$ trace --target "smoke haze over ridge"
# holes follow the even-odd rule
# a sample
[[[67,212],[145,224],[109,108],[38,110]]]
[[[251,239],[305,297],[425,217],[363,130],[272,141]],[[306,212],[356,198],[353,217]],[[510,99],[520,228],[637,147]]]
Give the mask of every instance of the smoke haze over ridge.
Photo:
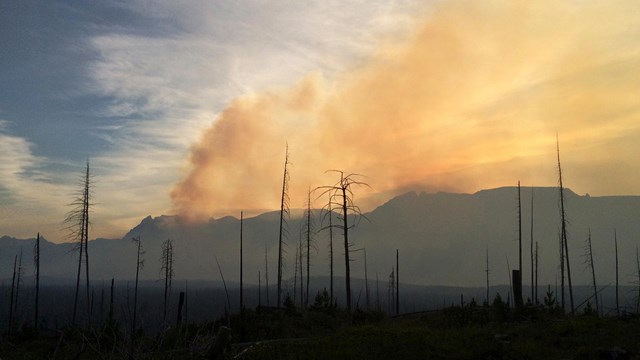
[[[187,173],[171,192],[175,212],[194,218],[223,215],[242,209],[251,213],[278,207],[285,147],[288,142],[292,161],[290,191],[292,207],[302,206],[307,189],[336,181],[324,170],[338,169],[367,175],[372,191],[364,189],[358,195],[369,209],[375,202],[411,187],[444,190],[473,191],[522,181],[526,184],[555,185],[555,139],[558,132],[568,184],[575,190],[603,194],[637,193],[635,186],[640,179],[640,164],[636,157],[640,135],[640,71],[640,17],[633,1],[594,3],[544,1],[524,3],[454,1],[439,4],[402,42],[395,41],[385,44],[367,61],[331,80],[313,72],[292,87],[246,95],[233,100],[192,147]]]

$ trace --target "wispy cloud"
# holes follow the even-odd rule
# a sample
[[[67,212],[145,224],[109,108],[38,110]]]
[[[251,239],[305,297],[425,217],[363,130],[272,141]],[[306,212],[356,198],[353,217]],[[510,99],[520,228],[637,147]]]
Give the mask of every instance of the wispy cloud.
[[[312,1],[303,3],[227,2],[194,1],[177,3],[172,1],[135,1],[118,5],[136,14],[145,22],[154,24],[154,31],[132,27],[105,28],[101,34],[88,40],[88,44],[99,56],[88,66],[89,92],[113,99],[109,105],[96,111],[96,115],[112,120],[113,124],[96,128],[95,135],[109,142],[109,149],[92,159],[99,181],[96,191],[96,215],[102,225],[101,233],[108,232],[107,228],[122,230],[135,225],[143,215],[170,212],[171,206],[168,191],[185,173],[190,148],[230,100],[240,95],[259,92],[269,88],[287,86],[311,71],[319,71],[329,76],[338,76],[342,70],[355,65],[376,49],[382,33],[392,36],[397,32],[410,28],[416,13],[426,8],[419,1],[375,2]]]

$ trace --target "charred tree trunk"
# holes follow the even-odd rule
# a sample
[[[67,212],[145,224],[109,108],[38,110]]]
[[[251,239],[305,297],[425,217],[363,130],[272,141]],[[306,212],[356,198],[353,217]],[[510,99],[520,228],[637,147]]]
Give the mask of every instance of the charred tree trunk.
[[[39,298],[40,282],[39,284],[40,276],[40,235],[38,232],[35,245],[34,254],[35,276],[35,302],[34,306],[35,310],[34,319],[34,327],[36,334],[38,331],[39,307]]]
[[[288,149],[288,144],[286,150],[284,166],[283,183],[282,187],[280,213],[279,235],[278,248],[278,259],[277,282],[277,308],[281,308],[281,291],[283,260],[283,246],[285,231],[284,227],[285,225],[285,217],[288,213],[288,193],[287,195],[289,173],[288,172],[288,160],[289,156]]]
[[[600,311],[600,306],[599,306],[597,286],[596,279],[595,270],[593,258],[592,248],[591,233],[590,228],[588,232],[587,246],[587,250],[588,250],[587,254],[588,256],[587,261],[591,271],[592,278],[593,292],[593,297],[595,298],[596,312],[598,315]]]
[[[330,265],[330,293],[331,303],[334,303],[335,299],[334,296],[334,262],[333,239],[333,227],[332,218],[331,199],[328,206],[329,226],[329,243]]]
[[[368,284],[368,280],[367,263],[366,248],[364,248],[364,258],[365,286],[365,291],[366,307],[368,311],[370,308],[370,296]]]
[[[138,237],[132,239],[137,248],[136,252],[137,256],[136,265],[136,272],[134,294],[134,301],[133,316],[131,338],[131,350],[130,352],[132,356],[135,352],[136,340],[137,316],[137,301],[138,293],[139,273],[140,269],[143,265],[143,260],[141,260],[141,256],[143,253],[141,245],[141,239],[139,235]]]
[[[490,290],[489,271],[489,254],[488,245],[486,248],[486,266],[485,270],[486,276],[486,303],[488,307],[491,304],[490,301]]]
[[[534,189],[532,185],[531,192],[531,203],[530,226],[530,245],[531,275],[531,303],[534,304],[536,303],[535,296],[535,289],[534,282],[535,284],[534,273]]]
[[[16,254],[14,258],[14,263],[12,279],[10,304],[9,311],[8,334],[8,338],[11,338],[13,326],[14,306],[14,295],[16,276],[17,264],[17,260],[18,256]]]
[[[348,232],[349,228],[348,223],[348,212],[347,199],[346,188],[342,186],[342,196],[343,226],[345,261],[345,280],[346,298],[347,308],[348,312],[351,312],[352,305],[351,298],[351,287],[350,270],[349,247]],[[341,181],[343,178],[341,175]]]
[[[399,290],[399,251],[400,250],[396,249],[396,275],[395,279],[396,283],[396,315],[400,315],[400,311]]]
[[[266,300],[267,306],[270,306],[269,287],[268,264],[267,247],[265,243],[265,274],[266,288],[265,286]]]
[[[244,310],[243,283],[243,213],[241,210],[240,227],[240,309],[242,313]]]
[[[617,231],[614,230],[614,234],[615,256],[615,265],[616,297],[616,313],[619,318],[620,316],[619,293],[619,276],[618,255],[617,233]]]
[[[559,181],[560,195],[561,217],[561,224],[562,240],[564,251],[563,251],[566,263],[567,281],[568,279],[569,292],[571,309],[571,313],[574,314],[575,312],[574,300],[573,296],[572,281],[570,269],[570,264],[567,239],[566,220],[564,201],[564,190],[562,174],[559,151],[559,143],[557,140],[557,151],[558,165]],[[564,309],[564,301],[563,303],[563,311]],[[563,291],[564,293],[564,286]]]

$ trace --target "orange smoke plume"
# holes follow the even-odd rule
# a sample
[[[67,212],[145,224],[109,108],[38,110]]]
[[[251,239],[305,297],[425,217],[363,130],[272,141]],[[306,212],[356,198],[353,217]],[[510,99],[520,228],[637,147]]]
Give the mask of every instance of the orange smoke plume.
[[[365,65],[330,81],[314,73],[290,88],[236,98],[203,134],[201,140],[192,147],[189,173],[170,193],[177,212],[193,217],[218,216],[242,209],[254,212],[278,207],[286,142],[292,156],[290,192],[293,207],[303,204],[307,189],[336,181],[323,171],[336,168],[365,175],[374,192],[363,188],[361,195],[377,202],[408,188],[474,191],[481,188],[514,184],[517,180],[538,185],[555,185],[554,159],[555,135],[558,131],[570,188],[606,193],[632,192],[631,181],[612,188],[609,175],[600,174],[604,169],[615,172],[610,159],[627,169],[640,169],[628,151],[640,134],[640,74],[637,70],[640,63],[640,21],[634,15],[634,1],[570,4],[552,1],[520,2],[486,1],[459,1],[442,4],[401,44],[385,44]]]

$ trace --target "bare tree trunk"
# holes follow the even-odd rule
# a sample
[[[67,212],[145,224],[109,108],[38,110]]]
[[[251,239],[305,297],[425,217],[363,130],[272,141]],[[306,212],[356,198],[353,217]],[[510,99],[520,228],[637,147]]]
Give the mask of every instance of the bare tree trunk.
[[[488,307],[490,304],[490,290],[489,271],[489,254],[488,245],[486,248],[486,266],[485,270],[486,274],[486,303]]]
[[[313,226],[312,223],[311,198],[311,192],[309,188],[307,203],[306,218],[306,245],[307,249],[306,258],[306,273],[307,279],[306,286],[305,307],[309,305],[310,282],[310,258]]]
[[[303,264],[303,250],[302,237],[299,237],[299,253],[298,251],[299,258],[298,258],[300,270],[300,302],[302,308],[304,305],[304,285]]]
[[[538,300],[538,243],[536,240],[536,271],[535,284],[534,288],[535,290],[534,297],[536,300],[535,304],[538,305],[539,301]],[[558,296],[558,294],[555,295]]]
[[[343,213],[343,231],[344,237],[345,271],[345,278],[346,298],[347,308],[348,312],[351,312],[352,305],[351,300],[351,289],[350,268],[349,251],[348,229],[349,231],[348,222],[348,212],[347,199],[346,188],[342,186],[342,195],[343,203],[342,201]],[[344,177],[341,174],[341,183]]]
[[[84,239],[85,266],[86,288],[87,303],[88,325],[90,329],[91,327],[92,311],[90,301],[90,288],[89,265],[88,245],[89,237],[89,209],[90,205],[89,201],[90,197],[90,185],[89,181],[90,175],[89,162],[87,159],[86,167],[86,171],[84,185],[84,229],[83,233]]]
[[[39,292],[40,288],[39,284],[40,276],[40,234],[38,233],[37,235],[34,254],[35,276],[35,304],[34,328],[37,334],[38,330],[39,308]]]
[[[333,239],[333,229],[332,218],[331,199],[328,206],[329,220],[329,241],[330,263],[330,293],[331,303],[334,303],[335,300],[334,295],[334,262]]]
[[[615,254],[615,267],[616,289],[616,313],[619,318],[620,316],[619,295],[619,276],[618,255],[617,233],[617,232],[618,231],[614,230],[614,234]]]
[[[79,254],[77,274],[75,293],[74,299],[74,303],[72,319],[72,325],[75,325],[76,323],[77,308],[79,291],[82,260],[82,256],[84,247],[84,241],[81,239],[79,246]],[[82,228],[84,228],[84,224],[83,223]]]
[[[377,310],[379,311],[381,310],[380,303],[380,298],[379,283],[378,272],[376,272],[376,302]]]
[[[636,313],[640,313],[640,258],[638,250],[638,246],[636,246],[636,256],[637,274],[638,294],[636,300]]]
[[[19,299],[20,287],[22,276],[23,269],[22,264],[23,253],[21,247],[19,254],[18,260],[18,264],[16,278],[16,283],[15,300],[14,307],[15,305],[14,312],[15,316],[19,316],[18,310],[19,308]],[[18,324],[20,324],[20,320],[18,320]]]
[[[523,306],[522,289],[522,218],[521,195],[521,191],[520,182],[518,182],[518,243],[519,247],[518,248],[519,266],[517,271],[513,270],[513,284],[514,302],[517,307]]]
[[[14,261],[13,274],[12,279],[11,294],[9,312],[8,333],[8,338],[11,338],[13,326],[14,304],[14,295],[15,285],[17,265],[17,260],[18,256],[16,255],[15,254]]]
[[[285,159],[282,192],[281,196],[280,219],[279,233],[278,250],[278,260],[277,283],[277,308],[281,308],[281,287],[282,279],[283,257],[283,252],[284,230],[285,222],[284,218],[287,213],[288,215],[288,197],[287,193],[288,185],[288,160],[289,156],[287,144]]]
[[[293,303],[296,304],[297,290],[297,282],[298,272],[299,260],[298,262],[299,256],[300,248],[301,247],[297,246],[295,255],[294,280],[293,299]],[[301,298],[301,306],[303,302]]]
[[[367,263],[366,248],[364,248],[364,260],[365,280],[365,290],[366,306],[367,310],[370,310],[370,296],[368,284],[368,280]]]
[[[269,287],[268,265],[267,248],[266,243],[265,245],[265,276],[266,286],[265,290],[266,294],[266,300],[267,306],[270,306]]]
[[[534,304],[536,303],[535,297],[534,276],[534,189],[532,185],[531,192],[531,203],[530,226],[530,248],[531,270],[531,303]]]
[[[241,210],[240,229],[240,309],[242,313],[244,310],[243,286],[243,213]]]
[[[396,250],[396,275],[395,279],[396,283],[396,315],[400,315],[400,311],[399,290],[399,252],[397,248]]]
[[[262,300],[261,287],[261,273],[262,272],[258,271],[258,307],[259,309],[262,305],[261,300]]]
[[[593,257],[592,249],[591,232],[589,228],[588,235],[588,257],[589,255],[588,261],[590,266],[592,277],[594,295],[593,296],[595,297],[596,313],[599,314],[599,310],[600,308],[598,299],[598,295],[596,279]]]
[[[133,238],[132,240],[137,246],[137,250],[136,273],[134,293],[134,301],[133,316],[131,338],[131,347],[130,352],[133,357],[135,350],[136,343],[137,313],[137,303],[139,272],[140,269],[143,264],[141,260],[142,250],[141,243],[141,239],[139,235],[137,238]]]
[[[573,295],[569,256],[566,226],[566,220],[564,202],[564,191],[562,173],[560,161],[559,148],[559,143],[557,140],[557,152],[558,162],[559,182],[560,192],[561,214],[561,221],[562,241],[564,245],[564,254],[566,263],[567,277],[569,289],[570,302],[571,306],[571,313],[574,314],[575,310]]]

